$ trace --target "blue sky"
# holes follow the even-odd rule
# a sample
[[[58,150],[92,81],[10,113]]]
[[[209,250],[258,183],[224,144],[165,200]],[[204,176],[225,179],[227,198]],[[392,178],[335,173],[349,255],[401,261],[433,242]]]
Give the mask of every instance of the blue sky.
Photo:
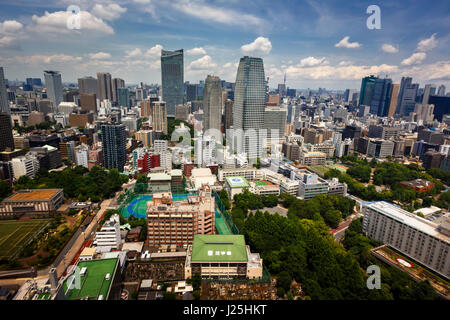
[[[266,76],[270,76],[270,86],[275,87],[287,74],[287,86],[294,88],[312,88],[325,87],[331,89],[360,88],[360,77],[371,74],[388,75],[397,83],[403,75],[411,76],[422,85],[426,83],[444,84],[450,89],[450,29],[449,4],[447,0],[419,1],[360,1],[228,0],[56,0],[39,1],[21,0],[10,1],[0,0],[0,63],[5,69],[6,78],[23,80],[27,77],[43,77],[43,70],[51,68],[62,72],[63,81],[74,81],[79,77],[102,71],[111,72],[114,77],[121,77],[128,83],[160,83],[160,49],[185,49],[185,80],[196,82],[210,74],[215,74],[228,81],[234,81],[239,58],[246,54],[264,58]],[[381,30],[369,30],[366,25],[368,5],[377,4],[381,10]],[[81,30],[71,30],[66,27],[70,13],[66,10],[69,5],[78,5],[81,10]]]

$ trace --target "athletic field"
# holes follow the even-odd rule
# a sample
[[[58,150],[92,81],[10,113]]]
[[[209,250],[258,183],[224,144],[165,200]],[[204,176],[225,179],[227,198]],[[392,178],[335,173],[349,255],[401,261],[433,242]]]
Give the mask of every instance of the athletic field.
[[[32,219],[30,220],[20,220],[22,221],[10,220],[0,221],[0,259],[7,259],[16,253],[17,250],[22,248],[23,245],[28,243],[28,241],[40,231],[50,220],[44,219]]]

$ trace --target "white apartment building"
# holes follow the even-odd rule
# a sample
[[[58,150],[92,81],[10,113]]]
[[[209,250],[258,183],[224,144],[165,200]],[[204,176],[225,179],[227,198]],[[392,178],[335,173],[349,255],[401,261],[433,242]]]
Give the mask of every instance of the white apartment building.
[[[27,155],[28,156],[24,156],[13,158],[10,162],[12,166],[14,177],[16,180],[25,175],[31,178],[34,178],[36,173],[39,169],[39,162],[37,158],[33,156]]]
[[[375,240],[390,246],[398,251],[448,279],[450,278],[450,219],[446,219],[440,224],[436,224],[407,211],[393,204],[382,201],[366,204],[363,208],[363,232],[368,236]]]
[[[154,151],[154,152],[159,154],[164,152],[168,150],[168,141],[166,140],[155,140],[153,145]]]
[[[78,166],[82,166],[88,168],[89,168],[89,148],[86,144],[82,144],[74,149],[75,157],[75,161],[77,165]]]
[[[119,215],[115,214],[111,216],[110,220],[106,221],[102,227],[101,230],[96,232],[95,237],[94,244],[98,247],[110,247],[114,249],[120,249],[121,242],[120,227],[120,219]]]

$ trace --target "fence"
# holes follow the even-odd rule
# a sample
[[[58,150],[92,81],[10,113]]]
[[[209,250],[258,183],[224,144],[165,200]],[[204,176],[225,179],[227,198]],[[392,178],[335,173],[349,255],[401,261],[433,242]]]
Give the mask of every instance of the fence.
[[[216,191],[213,189],[212,191],[214,195],[217,208],[227,224],[230,230],[233,234],[239,234],[239,231],[237,227],[234,223],[229,213]]]

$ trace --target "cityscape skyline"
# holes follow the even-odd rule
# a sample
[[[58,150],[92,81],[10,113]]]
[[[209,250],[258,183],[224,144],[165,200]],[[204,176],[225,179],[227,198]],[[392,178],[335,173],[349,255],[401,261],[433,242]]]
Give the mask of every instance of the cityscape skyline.
[[[193,82],[205,79],[208,74],[214,74],[227,81],[235,80],[239,58],[245,55],[263,58],[270,87],[276,87],[286,74],[287,86],[298,89],[324,87],[335,90],[358,88],[360,79],[371,74],[391,77],[394,83],[399,83],[402,76],[411,76],[422,86],[427,83],[445,84],[449,88],[450,64],[446,53],[449,49],[448,22],[445,18],[445,1],[437,1],[431,6],[415,1],[381,5],[381,30],[369,30],[366,25],[366,9],[370,3],[360,2],[342,8],[333,0],[319,6],[314,0],[303,3],[279,3],[275,9],[266,1],[247,3],[215,1],[176,1],[169,4],[161,1],[62,1],[48,1],[46,6],[30,7],[24,0],[13,4],[0,1],[4,9],[0,16],[0,63],[5,69],[5,78],[10,80],[31,77],[42,77],[43,71],[48,69],[61,71],[63,82],[73,82],[84,76],[95,76],[95,72],[108,72],[130,83],[160,83],[160,50],[185,49],[185,80]],[[70,3],[81,8],[81,30],[67,30],[66,21],[71,14],[65,10]],[[299,23],[297,16],[303,17]]]

